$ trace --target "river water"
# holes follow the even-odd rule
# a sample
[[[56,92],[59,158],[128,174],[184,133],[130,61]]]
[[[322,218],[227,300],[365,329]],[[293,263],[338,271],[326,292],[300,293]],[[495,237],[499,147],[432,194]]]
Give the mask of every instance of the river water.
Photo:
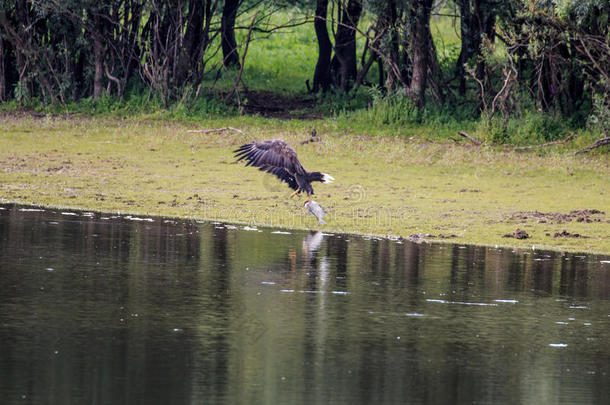
[[[608,403],[610,391],[610,257],[537,251],[412,242],[191,221],[72,212],[0,205],[0,403],[5,404],[365,404],[423,403],[556,404]]]

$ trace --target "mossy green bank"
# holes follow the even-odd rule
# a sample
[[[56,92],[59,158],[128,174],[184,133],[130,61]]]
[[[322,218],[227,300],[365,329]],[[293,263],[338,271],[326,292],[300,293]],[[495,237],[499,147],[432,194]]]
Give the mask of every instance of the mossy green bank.
[[[546,148],[541,152],[523,152],[464,144],[432,142],[419,138],[376,136],[338,131],[326,121],[288,121],[247,117],[224,118],[192,123],[158,120],[70,118],[40,118],[4,115],[0,129],[0,201],[111,212],[207,219],[294,228],[321,229],[325,231],[401,236],[420,235],[425,239],[477,244],[603,253],[610,253],[610,160],[607,154],[574,155],[572,150]],[[281,137],[294,147],[306,169],[330,173],[337,180],[331,184],[315,184],[315,198],[327,211],[327,225],[321,226],[303,207],[304,197],[289,198],[291,191],[274,177],[234,162],[231,151],[243,143]],[[322,141],[300,145],[309,135],[310,126],[315,126]],[[519,227],[531,237],[525,239],[506,238]],[[192,132],[227,127],[237,128],[243,131]]]

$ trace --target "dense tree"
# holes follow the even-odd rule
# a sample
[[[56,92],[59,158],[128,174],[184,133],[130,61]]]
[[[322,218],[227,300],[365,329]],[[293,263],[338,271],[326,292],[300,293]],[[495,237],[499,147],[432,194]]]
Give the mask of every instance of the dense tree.
[[[358,24],[363,8],[361,0],[354,0],[330,2],[333,9],[337,9],[337,16],[328,17],[329,0],[317,0],[313,22],[318,45],[318,57],[314,73],[313,92],[326,91],[332,86],[348,91],[352,86],[357,77],[357,63],[356,36]],[[328,20],[332,23],[334,44],[331,42],[327,27]]]
[[[115,88],[115,94],[120,97],[135,74],[167,103],[179,94],[183,86],[197,86],[205,70],[205,54],[217,33],[211,27],[214,19],[220,19],[217,13],[221,1],[175,0],[168,2],[153,0],[107,0],[103,1],[85,0],[3,0],[0,4],[0,37],[3,41],[2,58],[5,62],[14,60],[11,67],[20,74],[14,81],[10,69],[4,69],[1,83],[15,87],[15,97],[19,100],[33,96],[42,96],[47,102],[56,103],[87,96],[98,98]]]
[[[610,90],[609,78],[610,66],[610,50],[608,20],[610,13],[610,0],[596,1],[590,0],[581,2],[540,2],[534,7],[518,1],[511,1],[510,14],[502,15],[499,24],[507,49],[508,63],[516,65],[512,69],[518,86],[524,88],[535,97],[538,107],[544,110],[561,112],[568,115],[574,113],[584,104],[590,104],[594,95],[599,95],[607,107]]]
[[[33,99],[49,104],[61,104],[87,97],[98,99],[105,95],[122,98],[130,88],[146,88],[166,105],[176,100],[198,95],[205,73],[213,71],[220,72],[221,65],[242,67],[250,37],[261,41],[281,28],[263,26],[275,9],[290,7],[291,12],[301,12],[314,27],[318,50],[311,91],[316,92],[337,88],[348,93],[371,81],[366,75],[377,62],[379,88],[386,94],[398,93],[410,98],[415,106],[422,109],[431,102],[441,104],[448,99],[461,103],[478,102],[480,111],[490,118],[496,113],[513,114],[527,103],[527,108],[581,117],[592,111],[608,111],[610,102],[610,57],[609,30],[610,0],[547,0],[535,2],[520,0],[404,0],[304,0],[288,3],[278,0],[0,0],[0,103],[11,99],[24,104]],[[430,29],[431,18],[438,12],[454,15],[459,25],[461,44],[457,58],[441,67]],[[248,30],[246,41],[238,45],[235,29]],[[248,13],[249,25],[239,25],[240,13]],[[241,69],[235,87],[242,77]]]
[[[472,57],[480,55],[482,41],[485,37],[490,41],[494,41],[495,18],[498,13],[497,8],[502,6],[501,2],[494,0],[454,0],[459,9],[461,42],[461,50],[456,65],[457,74],[459,82],[459,91],[460,95],[464,95],[466,90],[466,73],[464,66]],[[481,59],[476,70],[478,79],[483,79],[484,71],[484,63]]]

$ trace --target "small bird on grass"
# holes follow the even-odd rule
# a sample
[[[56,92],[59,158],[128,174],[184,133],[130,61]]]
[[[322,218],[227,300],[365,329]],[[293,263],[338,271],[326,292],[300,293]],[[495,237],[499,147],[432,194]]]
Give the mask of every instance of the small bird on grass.
[[[307,195],[306,203],[310,201],[314,191],[311,182],[316,181],[327,183],[333,182],[334,178],[328,174],[317,171],[310,172],[305,169],[300,162],[295,151],[285,142],[279,139],[274,139],[261,142],[254,142],[243,145],[234,151],[238,163],[243,159],[247,161],[246,166],[253,166],[264,172],[270,173],[276,176],[294,190],[290,197],[291,197],[304,191]]]
[[[311,142],[318,142],[320,141],[320,137],[317,134],[316,128],[314,127],[312,127],[310,135],[310,138],[304,141],[301,141],[300,144],[303,145],[307,144]]]

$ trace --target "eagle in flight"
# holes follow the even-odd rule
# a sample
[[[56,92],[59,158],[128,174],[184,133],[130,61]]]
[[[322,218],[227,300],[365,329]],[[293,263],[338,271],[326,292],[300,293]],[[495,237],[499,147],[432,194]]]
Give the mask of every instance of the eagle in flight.
[[[333,181],[333,177],[327,174],[316,171],[312,172],[307,171],[298,160],[296,152],[282,140],[278,139],[274,139],[261,142],[254,142],[243,145],[234,151],[238,163],[243,159],[247,160],[246,166],[251,166],[256,167],[263,172],[270,173],[276,176],[294,190],[291,197],[304,191],[308,195],[307,202],[314,191],[311,182],[318,181],[325,183],[329,183]]]

